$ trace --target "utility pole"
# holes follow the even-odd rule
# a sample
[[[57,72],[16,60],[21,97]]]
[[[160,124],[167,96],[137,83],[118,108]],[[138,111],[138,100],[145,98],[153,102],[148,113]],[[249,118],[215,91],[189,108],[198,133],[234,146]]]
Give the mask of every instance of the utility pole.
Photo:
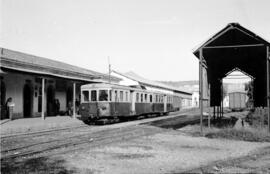
[[[109,84],[111,84],[111,70],[110,57],[108,55],[108,62],[109,66],[108,64],[109,68]]]

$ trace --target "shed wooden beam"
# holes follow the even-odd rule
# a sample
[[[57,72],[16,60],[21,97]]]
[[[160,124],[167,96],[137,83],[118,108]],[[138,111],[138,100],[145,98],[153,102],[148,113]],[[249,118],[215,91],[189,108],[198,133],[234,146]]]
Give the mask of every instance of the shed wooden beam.
[[[200,127],[201,135],[203,135],[203,49],[200,49],[199,52],[200,61],[199,62],[199,93],[200,105],[199,103],[200,107]]]
[[[270,60],[269,46],[267,46],[266,49],[266,58],[267,78],[266,77],[267,83],[267,99],[268,115],[268,130],[270,133],[270,62],[269,58]]]
[[[251,47],[255,47],[266,46],[263,44],[248,44],[246,45],[231,45],[217,46],[207,46],[203,48],[206,49],[211,49],[214,48],[212,49],[218,48],[216,49],[225,48],[238,48]]]

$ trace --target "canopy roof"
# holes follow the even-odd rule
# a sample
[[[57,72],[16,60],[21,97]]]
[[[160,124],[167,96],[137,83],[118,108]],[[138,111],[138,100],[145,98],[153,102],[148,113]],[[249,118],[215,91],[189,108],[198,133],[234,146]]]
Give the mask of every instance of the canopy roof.
[[[237,69],[251,76],[254,80],[254,102],[255,106],[266,106],[266,90],[267,66],[266,62],[267,58],[267,46],[270,46],[269,42],[237,23],[230,23],[223,29],[217,33],[200,46],[193,52],[196,57],[200,58],[200,49],[201,51],[204,64],[207,69],[207,74],[208,82],[210,85],[211,106],[220,106],[221,96],[221,88],[222,80],[231,70]]]
[[[109,77],[107,74],[104,74],[83,68],[72,65],[62,62],[50,59],[15,51],[4,48],[0,48],[0,57],[1,69],[0,73],[6,70],[12,70],[31,73],[45,75],[53,76],[63,78],[83,81],[88,82],[99,82],[108,81]],[[113,76],[112,75],[111,80],[117,82],[122,80]]]

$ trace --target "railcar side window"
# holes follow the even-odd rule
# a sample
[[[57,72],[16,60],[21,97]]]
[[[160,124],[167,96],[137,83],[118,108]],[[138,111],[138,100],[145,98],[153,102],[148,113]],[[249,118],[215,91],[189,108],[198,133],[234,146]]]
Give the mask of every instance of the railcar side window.
[[[91,101],[97,101],[97,91],[96,90],[92,90],[91,93]]]
[[[125,97],[126,95],[126,100],[124,101],[128,101],[128,92],[124,93],[126,94]]]
[[[147,94],[145,94],[145,102],[149,101],[147,99]]]
[[[99,101],[108,101],[108,90],[99,90]]]
[[[143,94],[141,94],[141,102],[143,102]]]
[[[82,93],[83,97],[81,98],[83,98],[83,102],[88,102],[89,100],[89,91],[83,91]]]
[[[109,101],[112,101],[112,90],[109,90]]]
[[[122,95],[124,95],[122,90],[121,92],[120,90],[120,101],[122,102],[124,98],[124,96]]]
[[[150,103],[152,103],[152,95],[149,96],[150,100]]]
[[[136,102],[139,102],[139,93],[136,93]]]
[[[118,102],[118,92],[119,91],[115,90],[115,102]]]

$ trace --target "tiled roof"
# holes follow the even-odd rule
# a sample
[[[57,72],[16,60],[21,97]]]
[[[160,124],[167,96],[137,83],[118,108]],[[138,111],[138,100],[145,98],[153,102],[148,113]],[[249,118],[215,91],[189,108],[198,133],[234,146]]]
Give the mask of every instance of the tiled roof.
[[[48,75],[56,76],[66,78],[77,80],[89,81],[93,81],[94,79],[98,79],[98,81],[102,81],[103,80],[105,81],[109,79],[108,75],[100,73],[83,68],[71,65],[66,63],[32,55],[3,48],[0,48],[1,50],[1,58],[0,56],[1,64],[1,68],[4,68],[16,70],[33,73]],[[119,81],[120,79],[115,77],[111,77],[112,80]]]

